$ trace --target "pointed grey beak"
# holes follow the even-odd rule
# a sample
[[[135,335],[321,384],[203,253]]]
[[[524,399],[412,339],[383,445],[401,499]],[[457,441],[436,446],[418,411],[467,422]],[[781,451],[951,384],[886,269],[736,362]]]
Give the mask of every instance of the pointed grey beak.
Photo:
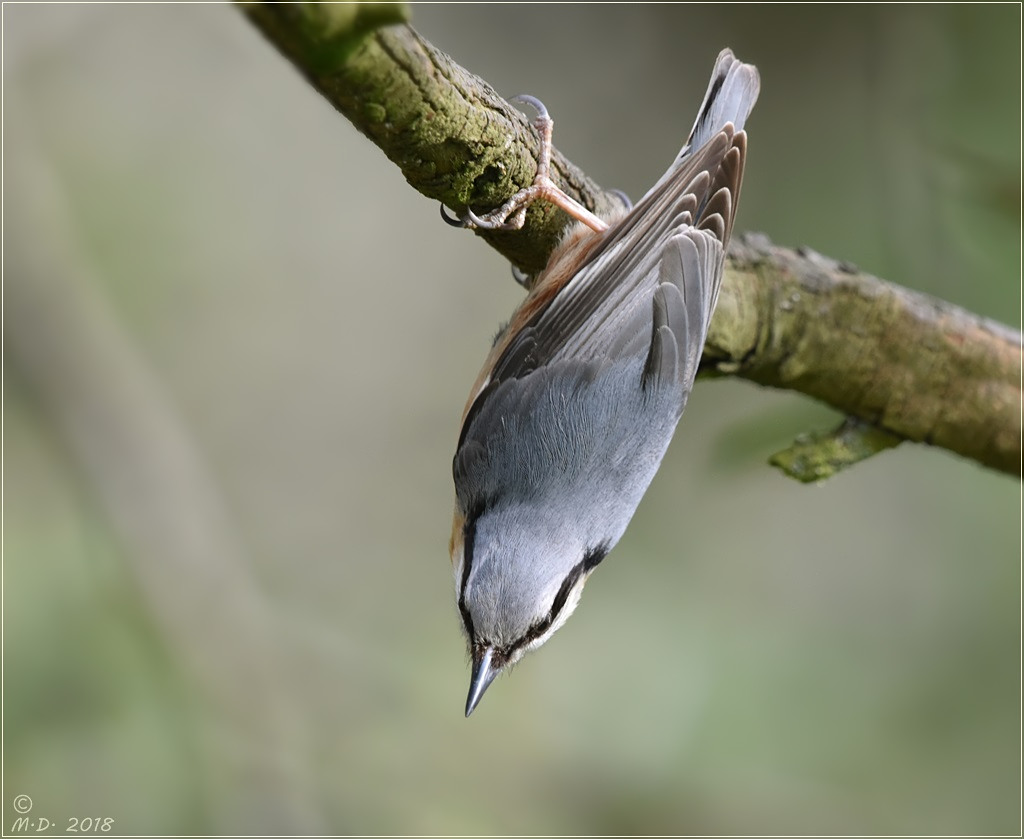
[[[491,647],[487,647],[480,655],[474,650],[471,682],[465,712],[466,717],[470,716],[485,692],[496,676],[500,672],[500,668],[491,668],[491,661],[495,650]]]

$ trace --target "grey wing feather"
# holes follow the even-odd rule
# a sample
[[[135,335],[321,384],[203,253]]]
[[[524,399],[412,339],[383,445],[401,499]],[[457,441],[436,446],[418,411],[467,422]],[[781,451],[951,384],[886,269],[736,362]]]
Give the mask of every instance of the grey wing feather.
[[[708,191],[735,188],[732,178],[742,173],[741,155],[737,150],[745,135],[735,137],[729,128],[717,135],[633,208],[632,212],[607,232],[580,270],[525,332],[535,343],[536,357],[549,361],[565,358],[591,358],[609,353],[642,348],[645,353],[650,339],[650,296],[658,283],[660,255],[673,235],[696,224],[710,223],[714,232],[723,229],[708,220],[705,207],[717,212],[728,208],[728,202],[709,200]],[[499,362],[495,375],[514,374],[512,367]],[[514,343],[505,352],[511,360],[516,354]],[[740,158],[740,167],[725,165]]]
[[[757,99],[759,84],[756,68],[739,62],[727,49],[720,54],[700,112],[688,142],[664,176],[627,215],[606,232],[570,281],[529,321],[496,360],[489,377],[490,384],[528,375],[543,366],[562,361],[588,361],[632,356],[647,357],[645,385],[675,381],[688,393],[720,286],[722,257],[730,236],[742,177],[747,136],[739,130]],[[665,283],[677,287],[681,301],[672,296]],[[467,427],[477,406],[473,406],[465,419]]]
[[[660,283],[653,298],[653,334],[646,372],[647,385],[677,387],[686,396],[692,386],[721,281],[724,253],[721,242],[710,232],[690,227],[670,238],[662,253],[659,275]],[[675,348],[675,357],[669,351]]]
[[[674,381],[678,378],[679,364],[679,347],[673,327],[685,320],[685,306],[681,292],[678,287],[670,283],[664,283],[654,292],[653,303],[652,336],[649,354],[644,373],[645,384]]]

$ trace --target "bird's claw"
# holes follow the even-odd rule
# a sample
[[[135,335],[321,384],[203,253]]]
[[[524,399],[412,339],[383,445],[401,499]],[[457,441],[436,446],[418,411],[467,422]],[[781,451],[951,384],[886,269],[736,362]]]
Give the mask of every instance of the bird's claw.
[[[531,274],[524,271],[514,264],[511,264],[511,271],[513,278],[517,284],[524,288],[528,289],[531,287],[534,275]]]
[[[454,215],[450,215],[447,207],[442,203],[440,206],[440,214],[444,222],[450,226],[460,228],[468,228],[469,224],[467,220]]]
[[[468,208],[462,217],[449,216],[445,206],[441,207],[442,218],[450,225],[468,229],[491,230],[519,230],[524,226],[526,212],[530,204],[539,199],[544,198],[596,231],[604,231],[608,225],[556,185],[550,176],[553,122],[546,108],[540,100],[530,95],[523,94],[512,97],[510,101],[526,103],[538,112],[531,123],[538,132],[540,140],[540,149],[537,160],[537,170],[532,184],[518,191],[499,207],[480,216]]]
[[[533,125],[539,132],[543,134],[543,126],[547,124],[554,124],[548,111],[542,102],[537,98],[528,94],[520,94],[510,98],[509,102],[513,103],[520,102],[530,105],[538,114],[533,121]]]

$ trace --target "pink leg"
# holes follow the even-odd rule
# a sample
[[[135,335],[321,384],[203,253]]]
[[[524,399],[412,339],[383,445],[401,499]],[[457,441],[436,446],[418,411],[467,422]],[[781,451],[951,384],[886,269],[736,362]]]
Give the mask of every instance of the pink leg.
[[[481,216],[476,215],[472,210],[468,210],[464,219],[452,220],[442,208],[442,216],[450,223],[472,229],[501,230],[517,230],[523,227],[527,208],[534,201],[544,199],[557,206],[574,218],[598,232],[607,229],[608,224],[598,217],[556,185],[549,176],[552,141],[553,121],[542,103],[532,96],[521,95],[509,100],[526,102],[536,109],[538,114],[532,123],[540,136],[541,147],[537,165],[537,171],[533,184],[519,191],[499,207]]]

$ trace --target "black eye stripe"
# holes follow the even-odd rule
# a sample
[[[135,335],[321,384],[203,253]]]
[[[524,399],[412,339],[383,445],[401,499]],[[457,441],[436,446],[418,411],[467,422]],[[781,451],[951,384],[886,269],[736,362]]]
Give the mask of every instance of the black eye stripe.
[[[567,602],[568,597],[573,588],[582,576],[589,572],[599,564],[609,552],[608,545],[602,544],[588,550],[581,562],[574,566],[566,576],[557,593],[547,616],[530,627],[523,637],[518,640],[508,648],[500,651],[505,658],[510,657],[515,650],[530,643],[543,635],[555,621]]]
[[[607,544],[603,543],[590,549],[585,555],[583,560],[584,572],[592,571],[607,555],[610,549]]]
[[[497,666],[502,666],[517,650],[544,635],[555,621],[564,607],[573,588],[582,576],[593,570],[609,552],[608,545],[602,544],[588,550],[582,560],[569,571],[554,598],[549,612],[543,619],[532,625],[522,637],[506,647],[495,649],[492,661]],[[472,619],[466,604],[465,593],[472,562],[477,519],[486,510],[487,504],[483,503],[474,508],[467,517],[463,531],[463,564],[458,605],[471,646],[475,645],[475,637]]]
[[[477,498],[468,509],[463,528],[463,564],[459,587],[458,607],[471,644],[475,643],[475,633],[472,618],[466,603],[466,590],[474,556],[476,530],[478,521],[494,504],[497,496]]]
[[[598,565],[608,553],[610,548],[605,544],[601,544],[585,552],[584,559],[570,570],[553,600],[551,609],[546,617],[529,629],[524,638],[515,644],[513,649],[529,643],[543,635],[554,622],[564,607],[571,591],[580,578]]]
[[[570,570],[555,596],[548,614],[545,618],[531,626],[523,637],[516,641],[508,651],[509,656],[514,650],[530,643],[543,635],[548,630],[564,607],[570,592],[583,573],[585,563],[582,561]]]
[[[552,602],[552,606],[544,622],[549,626],[553,623],[555,619],[564,607],[570,592],[582,575],[584,570],[584,563],[582,560],[569,572]]]
[[[466,604],[465,594],[472,563],[476,526],[478,514],[474,509],[467,518],[463,530],[463,565],[460,585],[458,605],[471,646],[474,642],[475,636],[472,618]]]

